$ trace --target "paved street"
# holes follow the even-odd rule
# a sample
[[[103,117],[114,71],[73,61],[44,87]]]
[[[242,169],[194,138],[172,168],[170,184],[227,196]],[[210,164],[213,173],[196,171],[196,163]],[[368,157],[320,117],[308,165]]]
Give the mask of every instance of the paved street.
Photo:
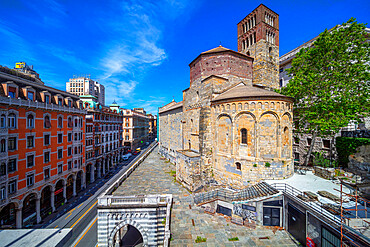
[[[114,193],[116,195],[162,194],[168,193],[173,194],[174,201],[171,218],[171,229],[172,237],[171,246],[275,246],[273,247],[297,246],[290,238],[288,233],[284,231],[277,231],[263,227],[259,227],[252,229],[230,223],[222,216],[213,216],[206,214],[198,207],[194,206],[191,194],[178,183],[174,179],[171,175],[171,170],[174,171],[175,167],[171,164],[163,160],[161,160],[156,148],[146,159]],[[207,239],[205,243],[194,243],[197,236]],[[232,242],[227,239],[235,237],[238,237],[239,241]]]
[[[55,228],[72,228],[72,235],[65,245],[66,246],[88,246],[94,247],[97,243],[97,225],[96,221],[97,217],[97,197],[112,183],[110,182],[117,173],[122,174],[128,169],[139,156],[131,156],[129,160],[119,164],[117,167],[104,177],[96,181],[87,187],[87,189],[81,192],[75,197],[73,198],[55,213],[49,216],[44,222],[48,222],[38,227]],[[144,150],[140,155],[141,155],[146,151]]]

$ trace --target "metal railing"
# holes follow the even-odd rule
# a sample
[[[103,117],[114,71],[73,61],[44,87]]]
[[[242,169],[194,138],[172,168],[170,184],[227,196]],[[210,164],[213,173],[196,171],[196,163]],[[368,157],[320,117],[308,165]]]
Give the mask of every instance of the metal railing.
[[[72,113],[85,114],[88,112],[84,109],[81,109],[63,106],[58,105],[54,104],[49,104],[42,102],[33,101],[29,100],[25,100],[18,98],[18,99],[7,97],[0,96],[0,103],[4,104],[22,106],[43,109],[55,111],[62,111]]]
[[[139,195],[135,196],[108,196],[100,197],[99,200],[99,206],[113,206],[138,204],[151,205],[166,205],[171,202],[170,201],[172,197],[172,195],[148,195],[142,196]]]
[[[271,195],[278,193],[276,189],[264,182],[262,182],[242,190],[236,192],[222,188],[207,192],[200,193],[194,194],[194,202],[197,204],[215,200],[232,201],[237,201],[256,198]]]
[[[316,201],[315,202],[309,201],[304,201],[297,196],[304,197],[304,193],[301,191],[287,184],[283,183],[275,183],[270,185],[278,190],[283,192],[287,196],[291,199],[299,204],[303,205],[311,214],[315,215],[329,226],[331,226],[336,232],[340,234],[340,232],[338,229],[342,224],[343,228],[343,234],[344,242],[348,243],[348,246],[370,246],[370,239],[364,235],[352,228],[348,226],[348,218],[346,223],[345,219],[341,223],[341,219],[323,208],[323,203]]]

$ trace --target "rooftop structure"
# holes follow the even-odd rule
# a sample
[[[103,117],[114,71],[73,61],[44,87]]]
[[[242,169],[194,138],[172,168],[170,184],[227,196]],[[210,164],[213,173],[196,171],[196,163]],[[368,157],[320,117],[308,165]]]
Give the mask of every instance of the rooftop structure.
[[[93,80],[89,77],[85,76],[80,76],[82,77],[74,77],[70,79],[69,80],[66,84],[66,91],[80,96],[87,95],[91,95],[96,97],[98,102],[103,106],[105,105],[105,87],[101,84],[98,82]]]

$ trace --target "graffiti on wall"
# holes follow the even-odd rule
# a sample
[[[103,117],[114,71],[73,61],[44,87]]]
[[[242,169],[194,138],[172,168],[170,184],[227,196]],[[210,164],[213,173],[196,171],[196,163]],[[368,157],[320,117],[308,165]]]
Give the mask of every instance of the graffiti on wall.
[[[245,220],[250,221],[248,222],[255,221],[256,221],[257,214],[255,211],[255,207],[250,206],[246,205],[238,204],[234,204],[233,207],[233,213],[236,215],[240,216]]]

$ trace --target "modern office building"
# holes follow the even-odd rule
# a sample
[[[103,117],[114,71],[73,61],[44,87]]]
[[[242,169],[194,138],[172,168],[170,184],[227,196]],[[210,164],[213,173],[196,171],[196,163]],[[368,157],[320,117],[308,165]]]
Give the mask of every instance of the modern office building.
[[[93,80],[88,76],[83,76],[79,77],[75,77],[70,79],[69,80],[66,84],[66,91],[80,96],[85,95],[91,95],[96,97],[98,102],[103,106],[105,105],[105,87],[101,84],[98,82]]]

